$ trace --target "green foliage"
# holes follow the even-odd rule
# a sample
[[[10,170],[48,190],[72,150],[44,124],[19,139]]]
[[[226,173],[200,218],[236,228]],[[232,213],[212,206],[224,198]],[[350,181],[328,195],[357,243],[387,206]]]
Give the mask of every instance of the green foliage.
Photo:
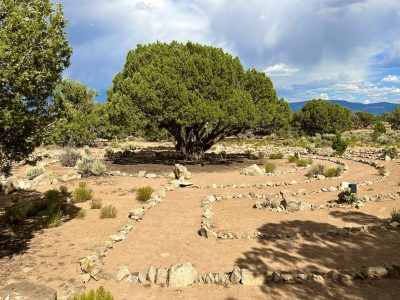
[[[387,173],[386,167],[384,166],[377,168],[380,175],[383,176]]]
[[[102,286],[101,286],[96,290],[91,290],[90,292],[84,293],[79,293],[72,296],[67,299],[69,300],[114,300],[114,299],[111,293],[105,290],[106,289]]]
[[[362,128],[366,128],[377,122],[378,119],[379,118],[371,113],[365,112],[356,112],[353,116],[353,123],[355,128],[358,129]]]
[[[293,125],[308,135],[314,135],[317,133],[339,133],[351,129],[353,125],[352,120],[351,110],[337,104],[333,104],[328,101],[319,99],[314,99],[307,102],[300,111],[296,112],[293,117]]]
[[[400,223],[400,209],[393,209],[390,214],[391,214],[391,220],[392,222],[396,222]]]
[[[84,219],[86,217],[87,213],[85,209],[81,208],[80,208],[78,212],[76,213],[75,218],[80,219]]]
[[[383,115],[382,118],[390,124],[392,129],[396,130],[400,130],[400,106],[397,106],[393,112],[389,113]]]
[[[284,154],[280,152],[276,153],[270,153],[269,156],[270,159],[282,159],[284,156]]]
[[[99,161],[99,160],[94,158],[94,157],[88,155],[84,155],[81,159],[77,161],[76,166],[78,170],[78,171],[83,177],[96,176],[100,176],[105,174],[106,172],[106,166]]]
[[[26,207],[20,204],[14,204],[10,206],[5,208],[5,217],[6,221],[10,224],[16,224],[21,222],[24,221],[27,215],[27,211]]]
[[[129,119],[144,120],[144,124],[153,124],[158,127],[166,129],[176,140],[176,149],[189,158],[197,158],[225,136],[234,135],[254,126],[259,120],[259,115],[250,93],[244,89],[245,73],[239,59],[225,53],[222,49],[192,43],[182,44],[175,42],[168,44],[158,42],[153,44],[143,45],[138,45],[135,50],[129,51],[123,71],[117,74],[113,81],[113,86],[108,92],[108,101],[114,109],[119,106],[119,112],[116,124],[130,126]]]
[[[325,177],[329,178],[341,176],[343,173],[343,168],[339,166],[339,167],[334,168],[330,168],[326,169],[325,173],[324,174]]]
[[[105,151],[104,157],[108,158],[112,158],[114,155],[114,150],[110,148],[106,148]]]
[[[346,190],[339,193],[338,196],[338,203],[343,203],[352,204],[361,201],[361,197],[356,193],[350,193],[352,192],[348,189],[346,189]]]
[[[102,207],[100,210],[100,217],[101,219],[108,218],[115,218],[117,214],[117,209],[112,205],[107,205],[109,206]]]
[[[313,166],[309,172],[307,173],[307,177],[314,177],[318,175],[324,175],[326,167],[325,166],[321,164],[316,164],[318,165]]]
[[[62,222],[64,217],[63,211],[60,209],[56,209],[56,208],[55,204],[54,207],[52,206],[49,207],[48,213],[45,218],[44,221],[44,225],[48,228],[56,227],[60,225],[61,225]]]
[[[382,134],[386,133],[386,128],[384,124],[382,123],[384,122],[378,121],[379,122],[375,123],[374,128],[374,132],[379,133],[377,134]]]
[[[342,155],[344,154],[348,146],[348,142],[342,138],[340,134],[337,134],[335,139],[332,144],[332,148],[337,154]]]
[[[100,209],[102,206],[102,200],[100,199],[92,199],[90,203],[91,210],[92,209]]]
[[[61,194],[65,195],[68,194],[68,187],[64,185],[61,185],[59,188]]]
[[[145,202],[150,199],[151,196],[154,191],[154,190],[152,187],[148,186],[144,187],[142,187],[138,189],[137,188],[136,195],[136,199],[141,202]]]
[[[304,167],[308,165],[311,165],[313,162],[314,161],[310,158],[303,159],[299,158],[295,161],[297,167]]]
[[[125,151],[132,151],[136,149],[136,147],[133,142],[129,141],[126,141],[128,142],[123,142],[125,143],[121,144],[121,149]]]
[[[27,173],[27,176],[29,180],[32,180],[37,177],[45,173],[45,168],[40,166],[35,166],[31,168],[30,168]]]
[[[265,172],[268,173],[273,173],[276,169],[276,165],[273,163],[266,163],[264,164]]]
[[[289,163],[294,163],[299,159],[297,157],[292,155],[293,156],[289,156],[288,159]]]
[[[392,159],[397,159],[398,157],[398,151],[396,147],[388,147],[384,149],[383,156],[388,156]]]
[[[0,172],[9,173],[12,161],[20,161],[27,157],[41,141],[42,133],[49,121],[47,108],[48,98],[51,94],[55,85],[61,78],[63,70],[69,66],[69,59],[72,52],[66,37],[64,29],[67,23],[63,16],[62,7],[59,3],[54,10],[52,1],[48,0],[2,0],[0,4],[0,118]]]
[[[76,164],[78,160],[82,158],[82,155],[78,152],[74,150],[70,149],[66,149],[68,150],[62,152],[59,156],[59,158],[60,162],[63,167],[74,167]]]
[[[85,202],[86,201],[92,199],[92,189],[88,187],[86,183],[84,182],[80,182],[79,185],[79,187],[75,189],[73,194],[74,196],[74,202],[77,203]]]

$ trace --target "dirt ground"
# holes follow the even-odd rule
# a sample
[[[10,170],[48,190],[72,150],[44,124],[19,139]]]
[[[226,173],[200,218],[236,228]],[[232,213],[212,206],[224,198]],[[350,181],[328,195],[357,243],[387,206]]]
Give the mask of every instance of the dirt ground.
[[[307,169],[288,174],[269,176],[245,176],[240,174],[241,169],[258,161],[242,155],[238,155],[215,162],[207,160],[195,165],[186,165],[192,173],[192,182],[203,188],[181,188],[168,192],[164,201],[152,208],[142,221],[136,224],[125,240],[115,245],[103,260],[108,272],[116,274],[120,266],[126,265],[131,272],[146,272],[150,265],[166,268],[175,263],[183,261],[192,262],[199,274],[229,272],[236,265],[258,271],[282,271],[323,272],[331,270],[352,271],[361,267],[400,263],[398,251],[400,247],[399,231],[364,233],[336,237],[265,240],[252,239],[224,240],[205,239],[197,234],[203,210],[199,203],[207,194],[230,195],[254,191],[274,194],[283,189],[294,191],[302,189],[312,193],[297,197],[302,201],[317,204],[324,204],[337,198],[337,192],[316,193],[323,187],[337,186],[341,181],[358,182],[377,179],[381,176],[375,168],[354,161],[344,160],[350,168],[342,177],[305,183]],[[167,182],[166,178],[147,179],[135,177],[108,176],[84,179],[94,191],[94,197],[103,200],[103,205],[112,204],[119,210],[116,219],[99,219],[99,211],[90,209],[89,203],[74,204],[78,208],[86,208],[87,216],[82,220],[71,218],[58,227],[47,229],[38,229],[28,223],[14,227],[0,223],[0,287],[23,279],[47,285],[61,291],[80,276],[79,260],[87,255],[93,246],[105,240],[127,222],[129,210],[142,206],[135,198],[135,189],[148,185],[158,189]],[[101,279],[87,283],[87,290],[102,285],[109,289],[116,299],[304,299],[398,299],[400,280],[389,279],[358,281],[348,287],[329,283],[321,284],[272,284],[261,287],[234,285],[226,287],[215,285],[195,285],[182,289],[154,286],[150,287]],[[366,203],[361,209],[339,208],[288,213],[279,213],[251,208],[258,199],[227,199],[213,204],[214,217],[211,222],[216,229],[249,232],[257,231],[270,233],[307,231],[322,232],[347,226],[374,225],[384,224],[390,216],[390,210],[400,207],[400,198],[393,201]],[[135,173],[142,170],[162,174],[171,172],[176,159],[166,160],[160,156],[151,157],[138,155],[133,158],[114,159],[105,161],[109,170],[117,170],[129,173]],[[383,162],[392,175],[385,181],[360,188],[360,195],[373,195],[379,193],[393,193],[400,190],[400,161]],[[295,179],[300,183],[290,186],[259,189],[245,188],[230,188],[212,189],[203,187],[212,184],[233,184],[277,182],[287,182]],[[74,169],[62,168],[58,162],[45,167],[49,178],[74,173]],[[22,197],[23,201],[32,201],[51,188],[58,188],[59,184],[36,186],[31,194]],[[287,171],[295,166],[282,159],[274,161],[279,171]],[[10,196],[0,196],[0,213],[11,201]],[[15,169],[15,176],[26,177],[27,165]],[[74,180],[66,183],[71,192],[81,180]],[[314,160],[327,166],[335,166],[330,161]]]

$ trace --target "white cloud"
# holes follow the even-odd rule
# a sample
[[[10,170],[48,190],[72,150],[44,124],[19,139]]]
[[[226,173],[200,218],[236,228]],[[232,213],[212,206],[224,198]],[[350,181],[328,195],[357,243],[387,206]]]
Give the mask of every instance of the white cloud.
[[[267,75],[276,76],[291,76],[298,72],[299,70],[298,68],[292,67],[288,65],[281,63],[279,63],[272,66],[267,67],[264,71]]]
[[[400,76],[394,75],[389,75],[385,77],[380,81],[384,82],[388,82],[395,83],[400,82]]]

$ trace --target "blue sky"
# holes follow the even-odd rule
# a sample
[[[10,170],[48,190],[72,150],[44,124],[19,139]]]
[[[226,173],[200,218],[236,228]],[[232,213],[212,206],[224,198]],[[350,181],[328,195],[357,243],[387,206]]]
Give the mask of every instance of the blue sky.
[[[71,67],[64,73],[65,77],[78,80],[100,91],[99,101],[106,101],[105,91],[111,86],[114,75],[122,69],[127,52],[139,43],[143,44],[158,41],[192,41],[217,46],[240,58],[245,68],[256,68],[271,77],[280,96],[291,102],[307,100],[312,98],[337,99],[368,103],[383,101],[400,103],[400,0],[192,0],[62,0],[66,17],[69,21],[67,33],[74,50]]]

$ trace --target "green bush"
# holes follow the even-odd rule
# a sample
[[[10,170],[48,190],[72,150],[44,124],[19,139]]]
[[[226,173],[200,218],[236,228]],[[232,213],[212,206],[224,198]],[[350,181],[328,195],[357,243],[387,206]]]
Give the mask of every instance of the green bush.
[[[101,219],[108,218],[115,218],[117,214],[117,209],[112,205],[107,205],[109,206],[102,207],[100,210],[100,217]]]
[[[343,168],[339,166],[340,167],[334,168],[329,168],[325,171],[324,176],[328,178],[337,177],[342,175],[343,173]]]
[[[325,171],[325,166],[321,164],[316,164],[318,165],[313,166],[311,170],[307,173],[307,177],[314,177],[318,175],[324,175]]]
[[[269,156],[270,159],[282,159],[284,156],[284,154],[280,152],[276,153],[270,153]]]
[[[264,166],[266,174],[267,173],[271,173],[275,171],[276,169],[276,165],[273,163],[266,163]]]
[[[342,155],[344,154],[348,146],[348,142],[345,140],[338,134],[332,144],[332,148],[337,154]]]
[[[71,149],[67,149],[67,150],[62,152],[59,156],[59,158],[60,162],[63,167],[73,167],[76,165],[77,161],[81,159],[82,157],[82,155],[78,152]]]
[[[105,174],[106,172],[106,166],[99,161],[99,160],[94,158],[86,155],[81,158],[83,159],[78,160],[76,165],[79,173],[84,177],[95,176],[100,176]]]
[[[85,218],[87,213],[85,209],[81,208],[80,208],[78,212],[76,213],[75,218],[79,219],[83,219]]]
[[[142,187],[137,190],[136,193],[136,199],[141,202],[145,202],[150,199],[151,196],[154,191],[155,190],[151,187],[147,186],[146,187]]]
[[[393,222],[397,222],[400,223],[400,209],[393,209],[391,212],[391,219]]]
[[[90,205],[91,209],[100,209],[102,206],[102,200],[100,199],[93,199],[92,201],[91,199]]]
[[[289,156],[288,159],[289,163],[293,163],[297,162],[298,158],[295,156]]]
[[[62,210],[57,204],[53,203],[51,204],[50,204],[46,212],[47,215],[46,216],[44,220],[44,222],[45,226],[49,228],[59,226],[62,222],[64,215]]]
[[[386,147],[383,153],[384,158],[385,156],[389,156],[392,159],[397,159],[398,157],[398,152],[396,147]]]
[[[5,208],[5,217],[6,221],[10,224],[16,224],[21,222],[24,221],[27,215],[27,211],[26,207],[20,204],[14,204],[10,206]]]
[[[377,168],[380,175],[383,176],[385,175],[387,171],[385,166],[383,166],[378,168]]]
[[[61,185],[59,188],[61,194],[64,195],[68,194],[68,187],[64,185]]]
[[[105,290],[106,289],[102,286],[101,286],[96,290],[91,290],[90,292],[84,293],[79,293],[72,296],[67,299],[69,300],[114,300],[114,299],[111,293]]]
[[[45,167],[35,166],[28,170],[27,175],[28,179],[31,180],[32,180],[37,177],[45,173]]]
[[[79,187],[74,190],[74,202],[77,203],[84,202],[88,200],[92,199],[92,189],[88,187],[86,183],[84,182],[80,182],[79,185]]]
[[[105,151],[104,157],[105,156],[107,158],[112,158],[114,154],[114,150],[110,148],[106,148]]]
[[[296,162],[296,166],[299,167],[304,167],[308,165],[311,165],[313,162],[314,161],[310,158],[306,158],[308,159],[297,159]]]
[[[121,149],[125,151],[132,151],[136,149],[136,148],[133,142],[127,141],[128,142],[123,142],[125,143],[121,144]]]
[[[338,203],[342,203],[353,204],[353,203],[361,201],[361,200],[360,196],[356,193],[350,193],[352,192],[348,189],[344,191],[343,191],[338,194]]]
[[[59,201],[60,199],[60,192],[57,190],[51,189],[53,190],[49,190],[44,193],[45,198],[50,201]]]

